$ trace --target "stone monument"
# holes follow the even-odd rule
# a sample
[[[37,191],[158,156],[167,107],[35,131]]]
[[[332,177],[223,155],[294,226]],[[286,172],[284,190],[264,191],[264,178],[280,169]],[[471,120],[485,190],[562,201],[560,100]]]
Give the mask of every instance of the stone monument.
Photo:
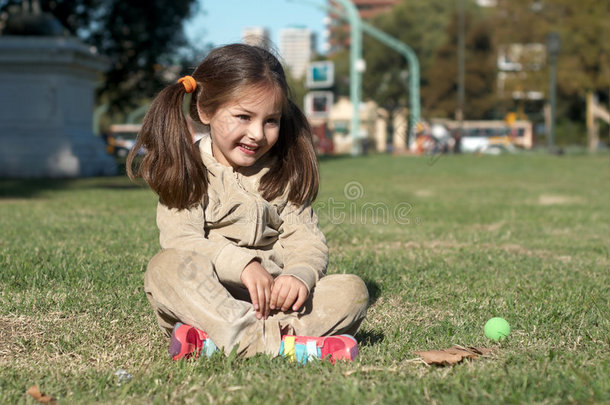
[[[106,153],[103,140],[93,134],[92,127],[94,104],[94,92],[103,70],[107,68],[107,62],[92,49],[75,38],[68,36],[62,26],[51,14],[40,11],[35,0],[28,5],[23,2],[20,10],[13,10],[4,22],[0,36],[0,178],[38,178],[110,175],[116,174],[117,168],[114,159]]]

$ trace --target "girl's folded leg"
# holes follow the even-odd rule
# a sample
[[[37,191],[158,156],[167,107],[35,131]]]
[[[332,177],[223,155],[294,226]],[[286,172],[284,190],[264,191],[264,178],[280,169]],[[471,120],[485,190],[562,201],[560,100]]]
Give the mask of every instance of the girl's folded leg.
[[[345,334],[355,335],[366,314],[369,296],[365,283],[357,276],[349,274],[335,274],[322,277],[317,283],[302,309],[286,320],[294,330],[295,334],[311,336],[325,336]]]
[[[353,361],[358,354],[358,344],[353,336],[357,331],[366,314],[368,303],[368,291],[363,281],[358,276],[341,274],[327,276],[319,280],[302,309],[298,312],[274,313],[272,318],[277,319],[284,332],[279,354],[292,360],[305,363],[313,358],[330,360],[333,364],[337,360],[344,360]]]
[[[257,319],[255,310],[250,302],[235,298],[219,280],[209,259],[194,252],[169,249],[158,253],[149,263],[145,277],[145,290],[149,301],[153,307],[159,323],[166,335],[174,337],[176,323],[182,323],[204,332],[214,345],[228,353],[236,346],[238,354],[249,357],[259,353],[266,353],[272,356],[280,354],[285,336],[296,336],[296,347],[298,351],[300,337],[317,337],[346,334],[355,334],[365,316],[368,303],[368,291],[361,279],[353,275],[330,275],[319,280],[302,309],[297,312],[275,312],[266,319]],[[192,343],[197,349],[199,340],[204,340],[197,334]],[[356,348],[346,350],[352,353],[347,356],[353,359]],[[318,341],[324,348],[323,341]]]
[[[195,252],[167,249],[154,256],[149,263],[145,276],[145,290],[149,301],[153,307],[160,325],[167,336],[171,336],[175,324],[179,322],[193,326],[205,332],[218,348],[223,348],[226,353],[237,347],[238,354],[248,357],[258,353],[277,355],[281,341],[280,329],[276,320],[270,318],[259,320],[251,303],[234,298],[218,279],[211,262],[208,258]]]

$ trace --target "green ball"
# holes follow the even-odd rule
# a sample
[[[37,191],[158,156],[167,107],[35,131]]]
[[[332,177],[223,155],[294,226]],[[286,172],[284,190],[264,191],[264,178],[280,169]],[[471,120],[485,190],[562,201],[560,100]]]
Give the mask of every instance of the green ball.
[[[510,331],[510,326],[508,322],[504,319],[499,317],[495,317],[488,320],[485,325],[484,330],[485,336],[490,339],[496,341],[501,340],[505,338],[509,335]]]

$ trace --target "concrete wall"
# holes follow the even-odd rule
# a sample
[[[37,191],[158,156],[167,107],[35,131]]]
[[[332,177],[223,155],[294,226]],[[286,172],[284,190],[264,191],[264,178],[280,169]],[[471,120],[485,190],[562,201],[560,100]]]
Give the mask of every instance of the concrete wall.
[[[93,135],[92,124],[94,105],[94,92],[100,73],[106,66],[105,62],[87,47],[73,38],[0,36],[0,177],[8,178],[55,177],[69,177],[107,175],[116,174],[116,164],[113,158],[106,154],[102,139]]]

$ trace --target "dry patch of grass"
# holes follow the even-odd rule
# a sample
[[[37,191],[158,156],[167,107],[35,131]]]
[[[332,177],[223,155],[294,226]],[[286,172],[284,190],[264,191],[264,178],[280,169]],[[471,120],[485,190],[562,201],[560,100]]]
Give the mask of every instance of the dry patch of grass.
[[[139,324],[137,329],[131,329],[129,321],[123,324],[118,320],[109,321],[87,313],[77,315],[54,312],[41,317],[23,316],[0,316],[0,340],[4,343],[0,347],[0,367],[19,364],[24,367],[51,366],[64,367],[69,364],[72,372],[84,372],[92,368],[99,370],[109,370],[123,367],[142,368],[141,358],[148,353],[160,353],[165,341],[160,331],[156,330],[154,322],[143,332]]]
[[[369,328],[381,330],[386,330],[398,326],[400,327],[410,325],[425,325],[443,320],[452,317],[454,313],[449,309],[442,309],[436,308],[398,296],[393,295],[391,296],[382,296],[373,304],[368,308],[366,326]]]
[[[391,254],[399,251],[403,252],[406,256],[414,258],[420,256],[422,251],[428,251],[439,255],[443,255],[461,249],[468,248],[472,248],[473,242],[461,242],[449,240],[438,240],[434,241],[414,241],[402,242],[398,241],[378,243],[373,243],[365,248],[361,245],[344,245],[334,251],[345,254],[362,251],[363,249],[385,254]],[[554,259],[564,262],[570,262],[573,258],[568,255],[558,255],[554,252],[550,250],[538,249],[531,249],[522,245],[514,243],[505,243],[501,244],[493,243],[477,243],[476,248],[492,252],[496,252],[501,251],[512,254],[545,259]]]
[[[551,195],[543,194],[538,197],[537,203],[542,206],[565,205],[578,205],[583,204],[586,202],[583,198],[574,196],[556,195]]]
[[[418,189],[414,191],[414,195],[418,197],[426,198],[427,197],[432,197],[435,195],[434,191],[427,189]]]

